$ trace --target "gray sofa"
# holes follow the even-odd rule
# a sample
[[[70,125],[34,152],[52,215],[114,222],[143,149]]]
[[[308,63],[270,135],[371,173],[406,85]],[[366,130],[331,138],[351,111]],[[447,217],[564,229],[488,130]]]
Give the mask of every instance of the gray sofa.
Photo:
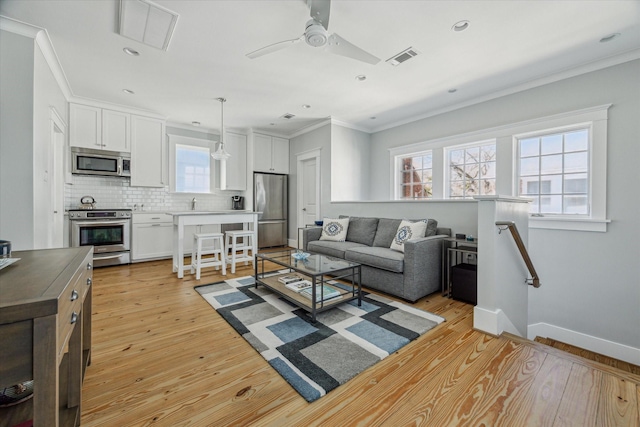
[[[303,250],[323,254],[362,264],[362,285],[374,289],[391,294],[412,302],[441,289],[442,257],[444,238],[451,235],[451,228],[437,228],[437,221],[429,219],[425,237],[410,240],[404,243],[404,253],[389,248],[396,233],[401,219],[355,217],[350,217],[346,240],[342,242],[319,240],[322,232],[322,228],[304,228],[303,233]]]

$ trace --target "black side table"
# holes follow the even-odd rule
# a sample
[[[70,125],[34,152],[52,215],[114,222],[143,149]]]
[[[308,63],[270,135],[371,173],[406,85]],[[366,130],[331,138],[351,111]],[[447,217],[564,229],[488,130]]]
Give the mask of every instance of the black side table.
[[[446,267],[443,271],[444,280],[443,281],[442,292],[443,296],[452,298],[452,272],[451,270],[453,266],[464,263],[463,262],[465,254],[475,254],[477,257],[477,250],[478,242],[475,237],[472,241],[464,239],[458,239],[451,237],[449,237],[444,239],[443,249],[447,250],[446,257],[444,255],[442,260],[446,259]]]

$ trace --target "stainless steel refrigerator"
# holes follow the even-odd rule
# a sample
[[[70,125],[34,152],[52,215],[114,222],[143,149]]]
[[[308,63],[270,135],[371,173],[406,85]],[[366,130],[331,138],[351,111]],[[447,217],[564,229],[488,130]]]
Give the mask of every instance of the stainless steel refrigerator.
[[[263,248],[287,245],[288,223],[288,175],[261,173],[254,173],[254,200],[256,212],[262,212],[258,217],[258,247]]]

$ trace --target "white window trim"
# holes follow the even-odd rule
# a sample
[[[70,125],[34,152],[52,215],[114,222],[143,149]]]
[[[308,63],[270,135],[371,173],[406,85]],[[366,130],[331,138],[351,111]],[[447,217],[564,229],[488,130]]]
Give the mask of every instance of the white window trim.
[[[591,123],[592,127],[590,138],[590,216],[577,218],[561,216],[530,217],[529,226],[534,229],[550,229],[607,232],[607,224],[611,222],[606,216],[607,140],[608,110],[612,104],[607,104],[538,118],[433,140],[418,142],[398,147],[389,148],[390,160],[390,200],[397,201],[396,196],[398,181],[396,171],[397,157],[423,151],[432,150],[433,170],[433,197],[425,201],[441,200],[451,202],[456,200],[445,199],[446,179],[447,172],[445,156],[445,149],[457,145],[472,144],[479,141],[495,139],[497,155],[497,170],[496,193],[516,196],[517,188],[517,139],[528,134],[540,133],[544,129],[566,128],[581,123]]]
[[[434,150],[430,148],[427,148],[420,151],[408,151],[404,153],[401,152],[405,150],[399,150],[397,154],[391,156],[391,170],[392,178],[391,199],[395,201],[425,201],[434,199],[435,197],[433,186],[435,170],[434,159]],[[401,167],[401,159],[406,158],[408,154],[415,156],[420,156],[430,153],[432,157],[432,180],[432,198],[410,199],[404,199],[400,198],[400,192],[401,184],[400,180],[401,174],[399,171]]]
[[[210,155],[216,142],[208,140],[177,135],[168,134],[169,148],[169,183],[170,192],[175,194],[190,195],[194,195],[211,194],[215,193],[215,161],[210,158],[210,189],[209,193],[176,192],[176,163],[175,153],[177,144],[204,148],[208,148]]]

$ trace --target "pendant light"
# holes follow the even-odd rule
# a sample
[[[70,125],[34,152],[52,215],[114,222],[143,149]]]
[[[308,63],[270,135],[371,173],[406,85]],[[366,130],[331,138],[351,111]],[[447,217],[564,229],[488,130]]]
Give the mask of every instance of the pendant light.
[[[220,160],[224,161],[230,158],[232,156],[225,150],[224,135],[224,102],[226,102],[226,98],[216,98],[221,104],[221,120],[220,141],[217,150],[211,156],[216,160]]]

